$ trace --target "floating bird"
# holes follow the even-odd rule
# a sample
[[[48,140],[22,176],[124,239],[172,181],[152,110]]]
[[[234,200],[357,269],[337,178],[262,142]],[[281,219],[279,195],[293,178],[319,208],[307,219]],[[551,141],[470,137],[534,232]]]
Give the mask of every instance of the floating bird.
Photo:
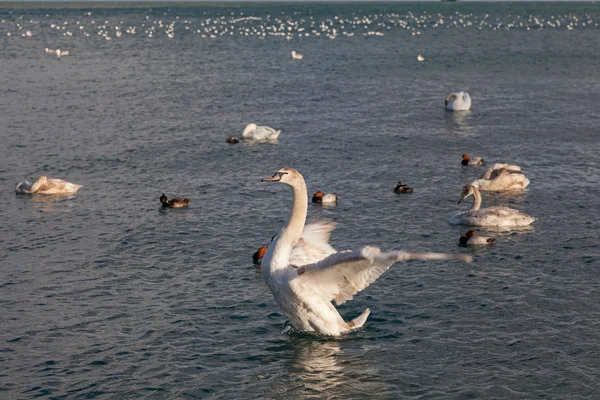
[[[482,174],[480,178],[472,182],[471,185],[475,186],[481,191],[503,191],[524,189],[529,185],[530,181],[521,171],[519,166],[506,164],[494,164],[492,167]]]
[[[470,109],[471,105],[471,99],[468,93],[462,91],[455,93],[450,93],[445,99],[445,106],[448,110],[459,111],[465,111]]]
[[[425,61],[425,57],[419,54],[417,57],[417,59],[420,63],[421,62]]]
[[[475,166],[484,165],[484,161],[483,158],[479,157],[470,157],[466,154],[463,154],[461,164],[464,166]]]
[[[394,193],[400,194],[404,194],[413,193],[413,189],[401,183],[401,181],[400,180],[394,189]]]
[[[480,209],[482,200],[481,195],[477,187],[469,184],[464,187],[458,202],[458,205],[467,198],[472,195],[474,196],[474,201],[470,210],[465,212],[458,213],[450,217],[449,223],[456,225],[481,226],[513,227],[531,225],[536,219],[528,215],[516,210],[507,207],[499,206]]]
[[[304,55],[296,52],[294,49],[291,53],[291,59],[294,60],[299,60],[303,59]]]
[[[163,207],[174,208],[188,207],[190,200],[189,198],[176,198],[169,200],[168,200],[166,195],[163,193],[159,199]]]
[[[226,141],[226,142],[231,144],[235,144],[239,143],[239,140],[233,136],[230,136]]]
[[[308,195],[304,179],[298,171],[290,168],[284,168],[262,181],[283,183],[291,187],[293,195],[293,204],[290,218],[287,224],[273,240],[262,261],[262,275],[281,309],[296,330],[334,336],[362,327],[370,312],[369,308],[353,320],[346,322],[331,303],[334,299],[338,305],[344,303],[371,284],[393,264],[400,261],[419,260],[427,261],[452,259],[470,261],[471,256],[433,253],[410,253],[402,251],[381,252],[379,248],[367,246],[359,250],[338,253],[328,242],[331,232],[335,226],[331,221],[324,221],[305,225],[308,206]]]
[[[468,230],[465,234],[461,236],[459,240],[459,244],[463,246],[472,245],[491,245],[495,244],[495,239],[481,236],[476,236],[476,233],[472,230]]]
[[[338,196],[334,194],[326,194],[322,191],[318,191],[313,195],[312,200],[313,203],[319,203],[317,204],[327,205],[336,204],[338,199]]]
[[[83,186],[75,184],[59,179],[48,178],[45,176],[41,176],[38,180],[33,183],[26,181],[18,183],[16,187],[16,193],[21,194],[72,194],[77,192]]]
[[[245,128],[242,134],[242,139],[253,140],[272,140],[277,139],[281,132],[281,130],[276,130],[270,127],[266,126],[258,126],[253,123],[249,123]]]
[[[262,258],[264,257],[268,248],[267,246],[263,246],[253,254],[253,264],[257,265],[261,265]]]

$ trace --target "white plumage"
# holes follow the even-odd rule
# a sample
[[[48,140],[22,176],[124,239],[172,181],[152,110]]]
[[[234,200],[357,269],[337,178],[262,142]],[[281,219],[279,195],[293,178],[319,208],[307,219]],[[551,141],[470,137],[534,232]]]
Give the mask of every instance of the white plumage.
[[[245,128],[242,134],[242,138],[248,140],[272,140],[277,139],[281,132],[280,130],[276,130],[270,127],[266,126],[258,126],[253,123],[249,123]]]
[[[445,106],[448,110],[457,111],[465,111],[470,110],[471,104],[471,100],[470,95],[466,92],[460,91],[462,92],[450,93],[445,99]]]
[[[262,274],[276,301],[295,329],[319,334],[336,336],[362,326],[370,313],[369,308],[349,322],[344,321],[331,302],[335,300],[337,304],[343,304],[372,283],[392,265],[398,261],[419,260],[442,260],[455,259],[470,261],[471,256],[430,253],[417,254],[400,251],[382,252],[376,247],[365,247],[359,250],[337,253],[333,247],[328,243],[330,234],[336,225],[329,221],[322,221],[305,226],[308,204],[308,197],[304,180],[300,173],[290,168],[283,168],[271,177],[263,179],[264,181],[285,183],[291,187],[293,192],[293,205],[291,215],[287,225],[273,240],[262,261]]]
[[[67,194],[76,193],[82,186],[65,181],[61,179],[50,179],[45,176],[41,176],[36,182],[32,183],[25,181],[18,183],[16,187],[16,193],[21,194]]]
[[[521,171],[520,167],[516,165],[504,164],[497,163],[481,175],[479,179],[475,180],[470,184],[476,187],[481,191],[504,191],[520,189],[524,189],[529,185],[530,181]]]

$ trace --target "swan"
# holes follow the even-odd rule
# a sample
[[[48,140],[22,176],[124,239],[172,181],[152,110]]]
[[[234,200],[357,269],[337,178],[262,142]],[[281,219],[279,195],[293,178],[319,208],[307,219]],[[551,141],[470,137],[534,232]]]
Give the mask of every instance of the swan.
[[[445,99],[445,105],[448,110],[459,111],[466,111],[470,109],[471,105],[471,99],[468,93],[462,91],[455,93],[450,93]]]
[[[459,240],[459,244],[463,246],[472,245],[495,245],[495,239],[481,236],[477,236],[473,230],[468,230],[465,234],[461,236]]]
[[[261,261],[265,254],[268,248],[268,246],[262,246],[260,249],[253,254],[253,264],[260,266],[261,265]]]
[[[21,194],[72,194],[77,192],[83,186],[65,181],[61,179],[50,179],[45,176],[41,176],[38,180],[33,183],[26,181],[18,183],[16,187],[16,193]]]
[[[413,189],[401,183],[401,181],[400,180],[394,189],[394,193],[398,194],[413,193]]]
[[[461,164],[464,166],[475,166],[484,165],[484,161],[483,158],[479,157],[470,157],[466,154],[463,154]]]
[[[190,200],[189,198],[176,198],[169,200],[168,200],[166,195],[163,193],[159,199],[163,207],[174,208],[188,207]]]
[[[530,181],[521,171],[519,166],[506,164],[494,164],[493,166],[481,175],[479,179],[475,180],[470,184],[482,191],[505,191],[519,189],[524,189],[529,185]]]
[[[248,140],[272,140],[277,139],[281,132],[281,130],[276,130],[270,127],[266,126],[258,126],[253,123],[249,123],[245,128],[242,134],[242,138]]]
[[[294,60],[302,60],[304,56],[304,55],[300,53],[296,53],[296,52],[294,49],[291,53],[291,59]]]
[[[338,253],[328,242],[331,232],[335,226],[331,221],[320,221],[305,226],[308,206],[308,197],[306,185],[303,177],[299,172],[291,168],[283,168],[261,181],[282,183],[291,187],[293,196],[293,205],[288,223],[272,241],[262,261],[262,275],[280,308],[296,330],[331,336],[337,336],[363,326],[370,312],[369,308],[353,320],[346,322],[331,303],[334,299],[338,305],[352,299],[354,295],[366,288],[384,273],[390,266],[399,261],[420,260],[428,261],[456,259],[466,261],[472,260],[471,256],[433,253],[410,253],[402,251],[381,252],[379,248],[367,246],[359,250]]]
[[[474,201],[470,210],[465,212],[458,213],[450,217],[449,223],[456,225],[483,226],[510,227],[531,225],[536,219],[530,216],[516,210],[501,206],[492,207],[480,209],[482,199],[478,187],[469,184],[464,187],[458,202],[458,205],[467,198],[472,195],[474,196]]]
[[[326,194],[322,191],[318,191],[313,195],[312,202],[324,205],[328,205],[337,204],[338,196],[334,194]]]

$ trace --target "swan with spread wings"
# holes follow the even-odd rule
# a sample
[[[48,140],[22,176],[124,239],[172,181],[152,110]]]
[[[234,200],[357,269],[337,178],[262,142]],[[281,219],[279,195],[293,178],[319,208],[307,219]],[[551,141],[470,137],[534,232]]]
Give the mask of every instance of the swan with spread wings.
[[[456,260],[471,261],[471,256],[434,253],[412,253],[401,251],[381,252],[379,248],[369,246],[354,251],[338,252],[328,243],[331,231],[336,227],[331,221],[321,221],[311,224],[305,225],[308,205],[308,195],[304,179],[298,171],[290,168],[283,168],[270,177],[264,178],[263,181],[285,183],[293,189],[293,205],[289,221],[271,243],[262,261],[262,275],[278,304],[296,330],[331,336],[336,336],[363,326],[370,312],[369,308],[351,321],[345,321],[333,305],[332,301],[339,305],[351,300],[353,296],[367,287],[382,275],[390,266],[399,261],[420,260],[424,261],[443,260]]]

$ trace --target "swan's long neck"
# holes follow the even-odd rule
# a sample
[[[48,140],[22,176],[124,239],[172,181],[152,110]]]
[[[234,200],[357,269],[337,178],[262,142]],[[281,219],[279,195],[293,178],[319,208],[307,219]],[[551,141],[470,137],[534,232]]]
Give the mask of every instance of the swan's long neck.
[[[479,210],[481,206],[482,198],[480,193],[478,189],[475,188],[473,191],[473,195],[474,199],[473,204],[470,210],[471,211],[477,211]]]
[[[273,259],[275,262],[271,263],[271,270],[286,268],[288,265],[289,258],[294,247],[300,238],[304,228],[307,214],[308,204],[308,200],[307,189],[304,181],[301,177],[292,185],[293,199],[293,205],[288,223],[281,233],[273,254]]]

